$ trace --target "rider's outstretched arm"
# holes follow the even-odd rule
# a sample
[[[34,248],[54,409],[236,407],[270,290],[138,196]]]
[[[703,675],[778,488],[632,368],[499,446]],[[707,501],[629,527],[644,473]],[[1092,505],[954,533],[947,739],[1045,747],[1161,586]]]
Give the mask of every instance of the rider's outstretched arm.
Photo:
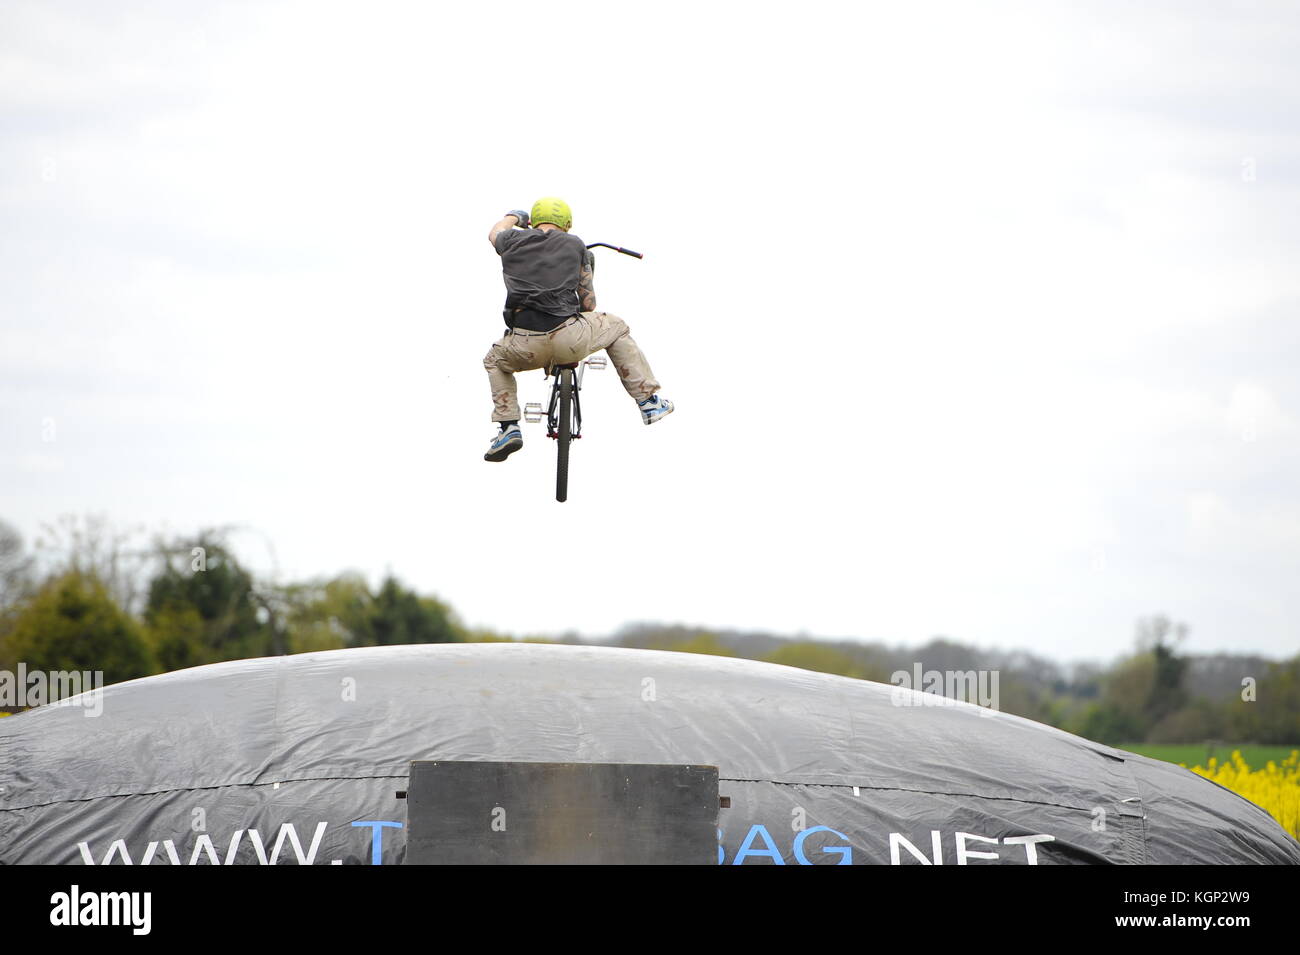
[[[507,214],[491,228],[489,235],[489,242],[495,246],[495,240],[498,234],[509,229],[513,228],[521,222],[518,216],[511,214]]]

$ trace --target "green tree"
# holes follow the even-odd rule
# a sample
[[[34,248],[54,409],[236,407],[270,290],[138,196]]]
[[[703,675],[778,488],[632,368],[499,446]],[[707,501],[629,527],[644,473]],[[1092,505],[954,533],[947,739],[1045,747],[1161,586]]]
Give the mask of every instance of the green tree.
[[[145,615],[150,641],[170,668],[278,654],[285,651],[270,603],[257,590],[253,579],[219,540],[202,535],[193,541],[179,541],[173,546],[160,549],[161,569],[150,583]]]
[[[1185,706],[1187,702],[1187,694],[1183,686],[1187,665],[1186,659],[1176,655],[1175,647],[1187,638],[1188,628],[1185,624],[1174,624],[1166,616],[1158,615],[1139,621],[1137,639],[1139,651],[1152,654],[1151,684],[1144,709],[1145,720],[1150,725],[1157,724]]]
[[[351,571],[328,581],[298,585],[282,590],[287,604],[288,641],[291,652],[352,647],[462,641],[468,636],[449,607],[435,598],[422,596],[404,586],[392,575],[385,578],[378,591],[373,593],[361,575]]]
[[[105,684],[142,677],[154,671],[154,661],[135,621],[115,603],[104,584],[95,577],[75,572],[70,572],[46,582],[22,607],[5,639],[4,654],[11,666],[23,661],[28,668],[50,671],[102,671]]]
[[[1109,744],[1145,741],[1156,726],[1161,736],[1190,731],[1194,726],[1204,723],[1205,713],[1184,712],[1188,704],[1188,695],[1183,685],[1188,663],[1174,648],[1187,636],[1187,625],[1173,623],[1166,617],[1157,615],[1137,621],[1136,653],[1122,660],[1100,678],[1102,699],[1081,711],[1075,733]]]
[[[372,602],[368,621],[370,633],[376,645],[388,645],[451,642],[458,641],[459,635],[449,607],[434,598],[421,596],[402,586],[391,574],[384,581]]]
[[[1253,693],[1243,693],[1225,707],[1225,717],[1231,730],[1232,738],[1239,741],[1289,745],[1300,743],[1300,655],[1291,659],[1269,664],[1263,672],[1254,678]]]
[[[281,587],[280,596],[286,607],[288,650],[292,653],[318,651],[373,644],[369,621],[373,598],[364,577],[354,572],[349,572],[327,581],[315,581]]]
[[[1083,737],[1110,745],[1143,740],[1147,728],[1133,712],[1112,703],[1093,703],[1085,708],[1074,731]]]
[[[1101,700],[1084,708],[1079,715],[1077,734],[1108,744],[1139,741],[1144,739],[1151,724],[1147,716],[1147,708],[1155,683],[1155,660],[1150,652],[1134,654],[1120,661],[1107,673],[1101,677]]]
[[[215,655],[209,651],[204,620],[195,607],[173,603],[161,606],[148,614],[144,629],[144,636],[160,669],[165,672],[183,669],[215,661]]]

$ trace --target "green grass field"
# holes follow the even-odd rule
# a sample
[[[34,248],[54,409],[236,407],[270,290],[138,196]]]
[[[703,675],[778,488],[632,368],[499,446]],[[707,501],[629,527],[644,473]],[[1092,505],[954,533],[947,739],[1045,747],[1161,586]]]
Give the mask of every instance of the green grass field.
[[[1154,758],[1189,766],[1205,766],[1212,755],[1221,763],[1228,759],[1234,750],[1240,750],[1248,766],[1254,769],[1263,768],[1269,760],[1279,763],[1293,750],[1300,749],[1300,742],[1293,745],[1264,745],[1221,743],[1209,744],[1157,744],[1135,743],[1121,745],[1117,748]]]

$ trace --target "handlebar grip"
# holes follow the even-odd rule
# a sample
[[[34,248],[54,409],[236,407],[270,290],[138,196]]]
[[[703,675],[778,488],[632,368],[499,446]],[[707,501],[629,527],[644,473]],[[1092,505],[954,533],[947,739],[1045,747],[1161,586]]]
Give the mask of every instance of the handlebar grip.
[[[603,242],[595,242],[587,245],[586,249],[592,249],[596,247],[604,247],[639,259],[644,258],[642,254],[638,252]]]

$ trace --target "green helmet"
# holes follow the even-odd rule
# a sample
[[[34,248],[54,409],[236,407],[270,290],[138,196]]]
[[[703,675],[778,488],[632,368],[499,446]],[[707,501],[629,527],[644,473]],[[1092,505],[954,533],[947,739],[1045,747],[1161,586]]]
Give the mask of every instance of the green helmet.
[[[530,214],[530,222],[534,227],[543,223],[551,223],[568,232],[572,224],[572,214],[570,208],[563,200],[553,197],[546,197],[535,201]]]

